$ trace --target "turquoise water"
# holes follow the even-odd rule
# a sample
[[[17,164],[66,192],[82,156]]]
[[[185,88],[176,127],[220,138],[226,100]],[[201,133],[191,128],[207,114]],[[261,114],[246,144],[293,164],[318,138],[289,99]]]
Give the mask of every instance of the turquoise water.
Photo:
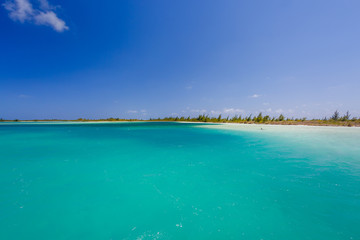
[[[0,123],[0,239],[222,239],[285,239],[360,239],[360,128],[304,127],[245,125],[212,125],[181,123],[102,123],[86,124]]]

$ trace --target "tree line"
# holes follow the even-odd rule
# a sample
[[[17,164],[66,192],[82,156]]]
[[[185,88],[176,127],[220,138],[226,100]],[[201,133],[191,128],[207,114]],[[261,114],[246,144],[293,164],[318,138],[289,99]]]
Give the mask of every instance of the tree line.
[[[47,120],[31,120],[34,121],[76,121],[80,122],[97,121],[109,121],[113,122],[120,121],[171,121],[194,122],[201,122],[224,123],[242,123],[249,124],[253,123],[272,124],[294,124],[317,125],[332,125],[355,126],[360,126],[360,118],[352,117],[348,110],[343,116],[337,109],[330,117],[325,117],[321,119],[317,119],[297,118],[290,118],[286,117],[282,114],[276,117],[268,115],[264,115],[260,112],[259,114],[255,115],[250,114],[246,116],[239,115],[231,116],[233,117],[227,116],[225,117],[221,114],[216,117],[205,114],[201,114],[196,117],[173,116],[161,118],[150,118],[149,120],[137,119],[113,118],[99,119],[95,119],[79,118],[75,120],[45,119]],[[5,120],[0,117],[0,122],[9,121],[19,121],[18,119],[12,120]]]
[[[257,115],[253,115],[251,114],[246,116],[238,115],[231,117],[228,116],[224,117],[221,114],[216,117],[206,114],[202,114],[197,117],[186,117],[182,116],[180,117],[176,116],[166,117],[165,118],[149,119],[152,121],[176,121],[201,122],[224,123],[251,123],[274,124],[294,124],[317,125],[333,125],[356,126],[360,126],[360,118],[354,117],[351,118],[351,115],[348,110],[344,115],[340,115],[339,111],[337,110],[329,117],[325,117],[321,119],[307,119],[306,117],[300,118],[290,118],[286,117],[282,114],[276,117],[268,115],[264,115],[261,112]]]

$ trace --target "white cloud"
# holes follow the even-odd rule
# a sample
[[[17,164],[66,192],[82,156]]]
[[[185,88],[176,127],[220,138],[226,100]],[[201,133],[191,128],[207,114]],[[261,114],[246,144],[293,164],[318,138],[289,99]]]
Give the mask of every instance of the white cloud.
[[[225,115],[229,115],[242,114],[246,112],[242,109],[236,108],[225,108],[222,110],[211,110],[207,111],[206,109],[191,109],[187,108],[187,110],[192,113],[199,114],[205,114],[207,113],[214,116],[215,115],[223,114]],[[187,111],[183,111],[183,113],[187,112]]]
[[[244,110],[240,109],[229,108],[225,108],[223,111],[224,114],[233,114],[240,113],[244,113]]]
[[[212,115],[218,115],[220,114],[229,115],[242,114],[246,112],[242,109],[232,108],[224,108],[224,109],[220,111],[221,110],[211,110],[210,113]]]
[[[9,16],[12,20],[16,21],[25,22],[25,21],[30,19],[33,14],[33,9],[31,3],[26,0],[15,0],[13,1],[6,1],[3,5],[5,9],[9,11]]]
[[[223,114],[222,113],[221,111],[220,111],[212,110],[209,112],[213,115]]]
[[[253,94],[253,95],[249,97],[253,98],[257,98],[261,96],[262,95],[257,94]]]
[[[142,115],[146,115],[147,114],[147,110],[143,109],[139,110],[128,110],[127,113],[132,114],[136,114],[141,113]]]
[[[38,25],[40,25],[51,26],[55,31],[62,32],[65,30],[69,29],[68,28],[63,20],[59,19],[53,11],[50,11],[46,12],[40,12],[38,15],[34,16],[35,23]]]
[[[205,113],[208,111],[204,109],[193,109],[189,112],[198,113]]]
[[[14,21],[18,21],[22,23],[26,22],[30,22],[39,25],[43,25],[52,27],[56,32],[62,32],[69,29],[69,28],[63,20],[59,18],[53,10],[56,8],[50,5],[47,0],[38,0],[40,5],[40,9],[34,9],[32,4],[31,4],[30,0],[7,0],[3,5],[5,9],[9,12],[9,17]]]
[[[274,112],[278,113],[282,113],[285,112],[281,109],[278,109]]]
[[[55,7],[51,6],[48,2],[47,0],[38,0],[38,1],[40,4],[40,8],[44,10],[55,9]]]
[[[128,110],[127,113],[135,114],[139,112],[136,110]]]

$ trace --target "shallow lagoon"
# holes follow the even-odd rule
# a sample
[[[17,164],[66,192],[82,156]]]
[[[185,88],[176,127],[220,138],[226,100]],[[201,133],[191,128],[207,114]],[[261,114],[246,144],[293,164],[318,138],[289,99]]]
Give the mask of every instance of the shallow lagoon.
[[[287,126],[251,125],[231,125],[141,122],[133,123],[0,123],[0,239],[265,239],[360,239],[360,140],[360,128]]]

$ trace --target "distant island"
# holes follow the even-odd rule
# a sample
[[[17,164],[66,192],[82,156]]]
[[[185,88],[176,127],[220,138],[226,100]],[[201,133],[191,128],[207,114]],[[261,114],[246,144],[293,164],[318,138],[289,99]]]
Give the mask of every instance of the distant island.
[[[219,116],[215,117],[210,117],[209,115],[203,114],[196,117],[173,116],[161,118],[139,119],[110,118],[102,119],[92,119],[80,118],[72,120],[54,119],[44,119],[40,120],[36,119],[32,120],[7,120],[0,118],[0,122],[47,122],[52,121],[56,122],[60,121],[73,122],[113,122],[136,121],[164,121],[187,122],[197,122],[220,123],[230,123],[253,124],[262,124],[285,125],[295,125],[330,126],[339,126],[356,127],[360,127],[360,118],[352,117],[348,110],[344,115],[340,115],[339,111],[335,111],[331,117],[325,117],[322,119],[292,118],[285,117],[282,113],[276,117],[272,117],[268,115],[263,115],[261,112],[257,115],[253,115],[251,114],[247,116],[236,115],[232,117],[224,117],[220,114]]]

